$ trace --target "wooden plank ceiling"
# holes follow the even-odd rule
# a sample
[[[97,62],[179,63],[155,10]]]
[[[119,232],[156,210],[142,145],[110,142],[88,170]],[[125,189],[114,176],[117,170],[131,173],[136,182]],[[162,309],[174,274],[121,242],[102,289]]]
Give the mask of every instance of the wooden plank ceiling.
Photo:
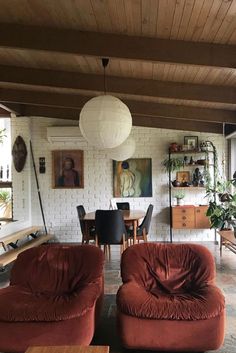
[[[5,1],[1,0],[0,21],[0,103],[20,115],[54,117],[78,120],[80,111],[85,102],[92,97],[103,93],[103,69],[101,63],[101,57],[111,58],[106,71],[108,92],[121,98],[130,108],[134,125],[141,126],[222,133],[224,124],[236,125],[236,0],[31,0],[17,0]]]

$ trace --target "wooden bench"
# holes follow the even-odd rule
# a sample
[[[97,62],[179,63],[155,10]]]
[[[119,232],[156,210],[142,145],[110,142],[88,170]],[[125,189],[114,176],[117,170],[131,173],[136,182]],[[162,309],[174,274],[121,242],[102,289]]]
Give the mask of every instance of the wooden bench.
[[[17,256],[22,252],[29,248],[37,246],[44,243],[48,241],[54,237],[53,235],[49,234],[38,235],[38,232],[43,228],[39,226],[33,226],[13,233],[1,238],[0,239],[0,243],[3,247],[6,252],[0,255],[0,269],[4,268],[8,264],[16,260]],[[19,246],[17,245],[17,241],[25,238],[29,236],[33,238],[25,242]],[[7,251],[8,246],[12,247],[12,249]]]

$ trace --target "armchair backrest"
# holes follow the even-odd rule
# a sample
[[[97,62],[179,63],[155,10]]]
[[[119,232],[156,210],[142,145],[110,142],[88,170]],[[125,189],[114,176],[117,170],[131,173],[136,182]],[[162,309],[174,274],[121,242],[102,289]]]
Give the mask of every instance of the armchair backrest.
[[[88,283],[99,281],[103,275],[103,270],[104,256],[102,251],[97,247],[89,245],[67,246],[55,244],[52,244],[29,249],[21,253],[14,264],[11,273],[10,285],[19,285],[30,288],[32,292],[43,293],[50,293],[57,294],[70,293]]]
[[[123,218],[123,214],[121,210],[97,210],[96,213],[95,217],[95,221],[96,235],[97,235],[99,244],[121,244],[123,239],[123,233],[127,239],[127,234]]]
[[[215,278],[215,266],[213,257],[209,250],[204,246],[193,244],[165,244],[143,243],[127,248],[122,255],[121,266],[121,272],[123,283],[134,281],[148,290],[163,290],[169,293],[173,293],[187,291],[190,289],[198,288],[210,283],[214,284]]]

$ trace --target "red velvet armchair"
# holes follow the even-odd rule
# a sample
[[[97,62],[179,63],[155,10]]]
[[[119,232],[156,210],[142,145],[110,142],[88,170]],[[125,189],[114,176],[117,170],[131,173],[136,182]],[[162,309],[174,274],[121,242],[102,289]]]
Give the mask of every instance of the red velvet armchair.
[[[121,269],[123,284],[120,288],[117,295],[118,317],[118,323],[119,333],[123,344],[126,348],[158,350],[163,351],[186,351],[197,352],[217,349],[222,345],[224,337],[225,313],[225,305],[224,298],[221,292],[215,285],[215,267],[214,260],[210,252],[204,246],[185,244],[164,244],[144,243],[129,247],[122,255]]]
[[[30,249],[19,255],[12,269],[10,283],[8,287],[0,290],[0,352],[24,352],[28,346],[47,345],[89,345],[93,336],[96,322],[101,306],[103,295],[103,269],[104,259],[103,252],[97,247],[88,245],[76,246],[50,245]]]

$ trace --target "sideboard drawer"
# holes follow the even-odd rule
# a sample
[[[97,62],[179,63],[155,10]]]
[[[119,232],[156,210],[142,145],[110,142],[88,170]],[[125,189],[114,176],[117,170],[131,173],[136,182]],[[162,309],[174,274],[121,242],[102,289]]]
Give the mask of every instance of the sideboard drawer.
[[[190,208],[180,206],[178,207],[179,206],[172,208],[172,214],[173,218],[179,218],[184,216],[188,218],[191,217],[189,218],[194,218],[194,208],[190,207]]]
[[[173,219],[172,225],[173,229],[193,229],[195,225],[194,220],[195,219],[189,220],[175,220]]]

